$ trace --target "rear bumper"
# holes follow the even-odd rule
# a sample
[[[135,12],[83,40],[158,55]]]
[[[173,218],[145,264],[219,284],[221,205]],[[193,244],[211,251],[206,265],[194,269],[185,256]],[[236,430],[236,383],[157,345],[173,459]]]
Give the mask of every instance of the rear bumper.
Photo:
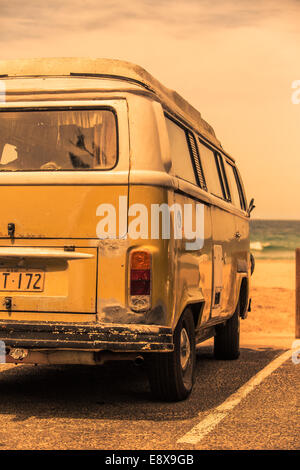
[[[167,327],[147,325],[94,324],[72,323],[44,322],[28,322],[20,321],[0,320],[0,341],[4,341],[6,348],[50,349],[80,349],[97,351],[140,352],[149,352],[153,351],[166,352],[172,351],[174,347],[172,329]]]

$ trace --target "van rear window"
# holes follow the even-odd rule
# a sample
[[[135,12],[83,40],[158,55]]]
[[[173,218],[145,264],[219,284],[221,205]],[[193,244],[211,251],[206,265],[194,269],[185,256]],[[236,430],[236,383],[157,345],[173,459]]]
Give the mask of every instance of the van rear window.
[[[0,171],[45,170],[69,170],[110,169],[115,166],[117,159],[117,137],[116,118],[112,111],[106,109],[80,110],[40,110],[0,112]]]

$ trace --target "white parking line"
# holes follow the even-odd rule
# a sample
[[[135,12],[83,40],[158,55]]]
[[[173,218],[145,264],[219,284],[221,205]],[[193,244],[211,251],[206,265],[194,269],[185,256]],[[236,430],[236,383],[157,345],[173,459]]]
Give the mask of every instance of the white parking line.
[[[219,422],[223,420],[233,408],[239,404],[243,398],[244,398],[269,375],[279,367],[287,360],[289,359],[293,352],[292,350],[288,350],[275,359],[253,377],[234,393],[225,400],[222,404],[217,407],[205,418],[201,421],[182,437],[176,443],[195,444],[199,442],[219,424]]]

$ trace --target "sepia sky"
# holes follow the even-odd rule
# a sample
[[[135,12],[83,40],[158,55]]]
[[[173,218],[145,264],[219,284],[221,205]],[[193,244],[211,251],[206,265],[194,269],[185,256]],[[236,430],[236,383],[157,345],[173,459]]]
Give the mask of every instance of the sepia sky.
[[[300,104],[292,104],[292,82],[300,79],[300,0],[214,0],[133,0],[129,2],[102,0],[39,0],[0,0],[0,59],[49,56],[86,56],[124,59],[141,65],[167,86],[176,90],[195,106],[214,128],[225,149],[235,158],[240,168],[246,188],[248,200],[254,196],[257,207],[253,213],[254,218],[300,219]]]

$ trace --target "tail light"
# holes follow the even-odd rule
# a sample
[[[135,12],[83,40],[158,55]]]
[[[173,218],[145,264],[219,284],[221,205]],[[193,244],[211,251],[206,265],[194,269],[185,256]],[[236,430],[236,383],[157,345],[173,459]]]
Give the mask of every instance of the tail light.
[[[151,254],[146,251],[132,251],[130,258],[130,272],[129,303],[132,310],[137,311],[144,311],[149,309],[151,305]]]

